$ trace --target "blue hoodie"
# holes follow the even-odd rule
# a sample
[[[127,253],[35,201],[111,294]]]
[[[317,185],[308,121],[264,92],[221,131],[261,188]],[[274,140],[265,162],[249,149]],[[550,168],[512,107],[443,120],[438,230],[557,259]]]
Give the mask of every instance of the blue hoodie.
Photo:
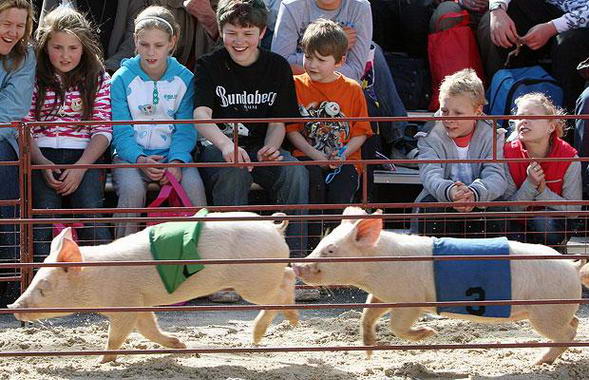
[[[129,59],[123,60],[121,67],[112,77],[111,88],[112,120],[162,120],[193,119],[194,82],[192,73],[174,58],[168,57],[166,71],[159,81],[153,81],[142,69],[140,65],[140,56]],[[114,155],[127,162],[135,163],[140,155],[160,155],[165,156],[164,162],[175,160],[186,162],[192,162],[191,152],[195,146],[197,134],[193,124],[136,124],[134,125],[113,125],[113,141]],[[157,104],[153,105],[156,94],[159,100]]]
[[[33,89],[35,81],[35,75],[36,61],[33,49],[30,47],[27,51],[26,57],[18,68],[12,71],[6,71],[3,64],[0,62],[0,123],[7,123],[23,119],[28,113],[31,106]],[[19,153],[17,141],[17,131],[13,128],[0,128],[0,140],[5,140],[14,148],[16,153]]]

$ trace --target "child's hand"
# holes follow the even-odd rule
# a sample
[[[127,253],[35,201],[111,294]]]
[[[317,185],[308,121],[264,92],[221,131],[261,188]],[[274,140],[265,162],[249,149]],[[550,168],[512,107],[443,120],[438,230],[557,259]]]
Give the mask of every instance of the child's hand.
[[[283,160],[283,156],[280,155],[280,153],[279,149],[277,149],[269,145],[264,145],[257,153],[257,157],[259,162],[268,161],[279,161]]]
[[[160,181],[164,174],[165,169],[156,167],[143,167],[139,169],[141,169],[147,176],[150,180],[155,181]],[[164,156],[156,155],[152,155],[148,156],[141,156],[137,159],[137,163],[143,163],[156,164],[161,162],[164,158]]]
[[[473,191],[460,181],[456,181],[450,191],[450,196],[453,202],[458,202],[462,203],[467,202],[474,202],[475,197]],[[460,212],[469,212],[473,210],[475,206],[461,206],[459,207],[454,207],[454,209]]]
[[[65,169],[58,179],[62,182],[57,189],[57,193],[63,196],[69,195],[75,192],[79,186],[83,179],[85,173],[88,169],[77,169],[72,168],[68,169]]]
[[[334,161],[334,163],[329,165],[330,170],[331,169],[335,169],[343,164],[343,163],[346,159],[347,158],[343,155],[339,155],[338,152],[333,152],[329,155],[328,160],[333,161]]]
[[[541,166],[536,162],[531,162],[528,166],[526,171],[528,179],[541,193],[540,188],[543,183],[545,186],[545,178],[543,170]],[[543,192],[543,187],[542,190]]]
[[[178,167],[171,167],[166,169],[166,171],[173,175],[178,182],[180,182],[182,178],[182,168]],[[167,176],[163,175],[159,182],[161,186],[162,185],[169,183],[169,178],[168,180]],[[172,161],[175,162],[179,162],[177,161]]]
[[[222,154],[225,161],[230,163],[234,163],[234,145],[232,142],[225,145],[220,149]],[[251,162],[250,158],[247,152],[242,148],[238,146],[237,158],[239,162],[247,162],[247,163]],[[253,169],[253,166],[248,166],[247,169],[250,173]]]
[[[354,28],[347,26],[343,27],[343,29],[346,34],[348,42],[348,50],[351,50],[355,44],[357,40],[357,33]]]
[[[544,46],[548,41],[552,37],[558,34],[557,30],[552,22],[548,22],[546,23],[538,24],[529,29],[526,35],[522,37],[523,42],[532,50],[537,50]]]
[[[57,191],[58,188],[60,187],[62,182],[58,179],[61,174],[62,170],[57,168],[55,169],[44,169],[41,171],[44,180],[49,187]],[[41,164],[46,165],[55,165],[51,160],[46,160]]]

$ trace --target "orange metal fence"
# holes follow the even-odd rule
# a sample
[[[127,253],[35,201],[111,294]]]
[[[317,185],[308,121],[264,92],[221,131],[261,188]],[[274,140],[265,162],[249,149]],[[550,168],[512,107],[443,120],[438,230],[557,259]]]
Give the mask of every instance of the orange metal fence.
[[[97,168],[144,167],[150,164],[40,165],[32,165],[31,160],[29,129],[33,126],[49,124],[15,122],[9,125],[18,130],[20,157],[18,162],[0,162],[0,165],[18,165],[20,198],[16,200],[0,201],[0,205],[14,205],[20,210],[18,217],[0,220],[0,224],[14,224],[19,226],[19,261],[11,263],[0,263],[0,269],[20,268],[20,274],[0,277],[0,281],[20,281],[22,290],[26,289],[33,276],[33,268],[41,267],[74,266],[117,266],[162,265],[161,261],[133,261],[66,263],[34,263],[33,246],[33,228],[34,224],[109,222],[145,222],[146,218],[115,217],[118,213],[145,212],[145,208],[135,209],[104,208],[98,209],[60,209],[54,210],[34,209],[32,205],[33,190],[30,179],[32,171],[54,167],[65,168]],[[373,202],[368,201],[368,189],[367,166],[391,163],[398,165],[431,162],[521,162],[529,159],[502,159],[498,157],[496,139],[494,139],[492,159],[486,160],[442,160],[426,161],[414,159],[390,160],[368,160],[346,161],[363,166],[361,194],[358,201],[352,205],[367,208],[383,208],[385,213],[379,216],[369,215],[365,218],[378,217],[390,222],[405,225],[412,219],[460,219],[467,220],[483,217],[495,217],[504,220],[538,215],[568,217],[583,221],[583,226],[575,231],[564,231],[587,237],[587,222],[589,211],[584,209],[589,205],[588,200],[546,202],[542,205],[571,205],[584,206],[582,211],[562,211],[490,212],[409,214],[405,211],[414,207],[438,207],[461,206],[455,203]],[[552,299],[546,300],[531,300],[446,302],[421,302],[366,304],[359,303],[295,305],[177,306],[47,309],[49,308],[0,310],[0,314],[36,312],[90,312],[201,311],[262,310],[349,308],[393,308],[477,305],[586,304],[589,300]],[[401,345],[369,346],[218,348],[139,350],[0,352],[0,357],[13,356],[57,356],[119,354],[135,355],[140,354],[233,352],[266,352],[387,350],[501,348],[589,346],[589,342],[550,343]],[[560,259],[571,260],[570,256],[454,256],[438,257],[406,256],[304,259],[305,258],[230,260],[201,260],[197,263],[210,265],[239,264],[262,265],[266,263],[326,262],[466,260],[517,260]],[[263,205],[207,206],[212,211],[267,211],[341,209],[349,204],[316,204],[294,205],[262,204]],[[289,165],[311,165],[326,164],[330,161],[294,162],[211,163],[158,164],[158,167],[230,167]],[[307,213],[303,215],[290,215],[283,217],[274,217],[263,215],[241,220],[273,220],[284,219],[300,221],[316,221],[347,218],[340,215],[319,215]],[[297,122],[311,120],[304,118],[289,119],[213,119],[202,123]],[[442,118],[424,117],[397,118],[338,118],[337,121],[434,121]],[[476,206],[534,206],[529,202],[477,202]],[[52,218],[53,215],[73,215],[81,213],[104,214],[101,218]],[[203,220],[203,218],[169,217],[150,218],[158,221]],[[172,260],[164,263],[168,265],[194,263],[190,260]],[[484,116],[476,118],[496,121],[507,116]],[[233,137],[235,144],[234,154],[237,159],[238,134],[236,129]],[[173,209],[179,211],[198,211],[198,207]],[[473,117],[445,117],[449,120],[473,119]],[[526,116],[525,119],[546,119],[551,117]],[[133,124],[138,122],[119,121],[110,124]],[[578,255],[577,259],[589,259],[589,255]],[[586,156],[571,161],[589,161]],[[215,221],[234,220],[230,218],[215,218]],[[332,121],[337,119],[311,119],[317,121]],[[552,161],[556,159],[546,158],[535,161]],[[178,119],[177,123],[195,123]],[[575,117],[589,120],[589,115]],[[68,123],[49,123],[59,126]],[[80,122],[79,124],[93,124],[93,122]],[[396,212],[386,212],[387,210],[401,210]]]

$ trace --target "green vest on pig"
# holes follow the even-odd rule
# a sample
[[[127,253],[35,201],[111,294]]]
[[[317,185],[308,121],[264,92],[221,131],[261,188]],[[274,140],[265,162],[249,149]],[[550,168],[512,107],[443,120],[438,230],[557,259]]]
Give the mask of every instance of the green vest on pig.
[[[154,260],[196,260],[200,259],[197,249],[203,222],[169,222],[160,224],[150,227],[149,234],[150,247]],[[189,277],[204,268],[204,265],[198,264],[186,264],[184,265],[157,265],[157,269],[168,293],[172,293]],[[202,209],[194,216],[203,217],[209,212],[205,209]]]

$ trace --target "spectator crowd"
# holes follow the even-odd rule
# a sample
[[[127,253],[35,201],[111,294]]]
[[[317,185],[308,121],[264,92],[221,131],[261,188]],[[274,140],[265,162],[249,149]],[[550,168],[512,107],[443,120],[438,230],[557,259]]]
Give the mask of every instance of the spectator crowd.
[[[541,161],[553,157],[572,159],[589,155],[589,120],[577,120],[574,126],[560,120],[524,119],[533,116],[589,113],[589,88],[585,88],[589,70],[589,8],[584,0],[181,0],[0,0],[0,122],[67,122],[71,125],[36,126],[30,130],[32,164],[56,165],[100,163],[111,159],[113,164],[145,163],[153,166],[112,168],[113,182],[120,208],[144,208],[148,183],[180,182],[193,206],[245,205],[253,181],[263,187],[277,204],[351,203],[360,187],[362,168],[344,161],[376,158],[380,151],[390,157],[399,140],[413,139],[418,149],[423,190],[416,202],[457,202],[455,207],[416,208],[416,212],[479,212],[511,209],[580,210],[579,206],[548,205],[539,207],[479,208],[475,202],[581,200],[587,183],[586,165],[578,161]],[[453,120],[424,124],[413,138],[406,122],[380,123],[338,121],[295,123],[206,123],[198,120],[255,118],[407,116],[405,102],[396,85],[403,73],[390,71],[396,56],[427,61],[435,46],[433,33],[472,33],[479,47],[475,53],[482,66],[478,71],[466,66],[445,74],[437,91],[435,116],[482,116],[489,100],[485,89],[501,71],[541,65],[562,90],[562,99],[554,99],[537,89],[513,99],[513,113],[521,118],[510,121],[507,134],[486,120]],[[33,171],[33,208],[102,208],[104,197],[104,171],[100,169],[55,168]],[[509,223],[482,217],[471,223],[446,224],[420,219],[414,223],[414,232],[436,235],[490,232],[511,234],[513,239],[559,245],[569,228],[565,216],[541,216]],[[314,224],[290,223],[286,238],[294,256],[303,256]],[[0,200],[15,199],[19,196],[17,167],[0,165]],[[3,127],[0,131],[0,161],[17,161],[19,153],[16,130]],[[102,224],[88,231],[96,240],[108,241],[137,231],[135,224],[118,223],[114,235]],[[1,225],[1,257],[14,257],[15,226]],[[239,162],[241,167],[157,167],[162,163],[188,163],[192,162]],[[36,254],[48,255],[51,228],[35,228]],[[527,162],[448,163],[436,160],[479,160],[492,158],[495,152],[498,158],[528,158]],[[295,161],[321,161],[317,165],[247,166],[253,162]],[[101,125],[101,121],[134,120],[145,124]],[[1,206],[1,218],[17,216],[15,207]],[[457,51],[449,51],[441,60],[453,60]],[[81,120],[95,120],[95,125],[76,125]],[[196,119],[195,125],[175,121]],[[234,131],[239,135],[238,146],[234,146]],[[564,134],[572,126],[575,133]]]

